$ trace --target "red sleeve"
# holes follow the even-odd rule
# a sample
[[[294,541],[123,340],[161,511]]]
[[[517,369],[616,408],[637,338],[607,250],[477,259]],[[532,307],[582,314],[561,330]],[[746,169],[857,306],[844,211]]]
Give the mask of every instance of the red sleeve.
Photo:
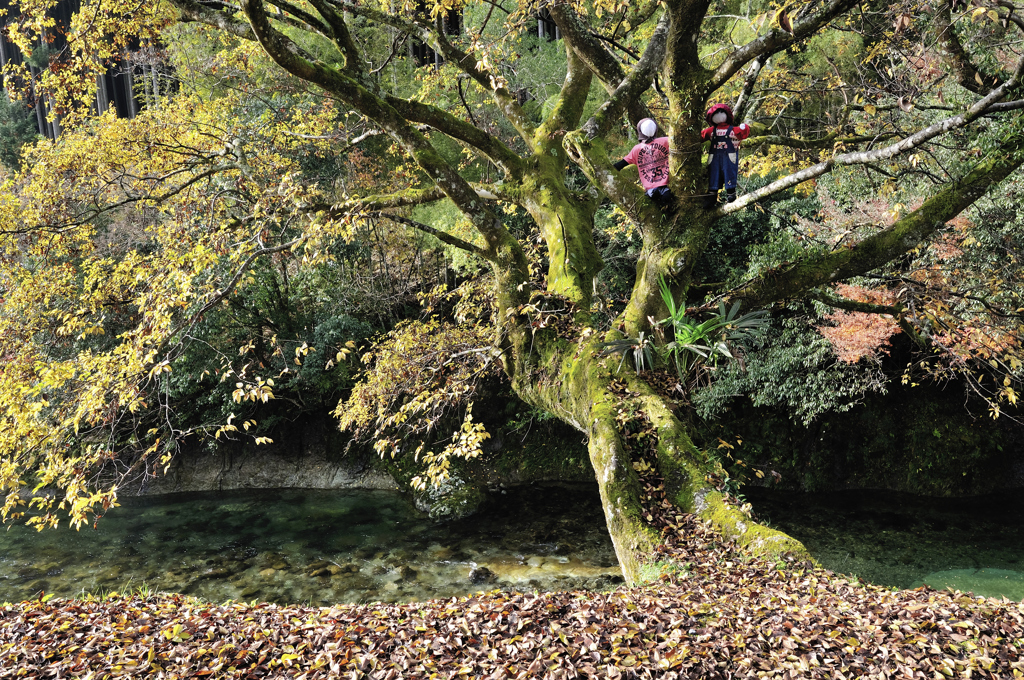
[[[714,128],[712,125],[712,127],[708,127],[702,130],[701,135],[702,140],[705,141],[711,139]]]
[[[747,138],[751,135],[751,130],[750,126],[745,123],[733,127],[733,134],[737,140],[742,140]]]

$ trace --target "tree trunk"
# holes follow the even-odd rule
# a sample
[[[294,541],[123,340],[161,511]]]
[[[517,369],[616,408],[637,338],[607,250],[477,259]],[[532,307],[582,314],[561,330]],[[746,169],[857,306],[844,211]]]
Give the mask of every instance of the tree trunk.
[[[601,342],[593,337],[572,343],[558,337],[556,330],[544,329],[534,337],[534,361],[522,361],[514,383],[517,393],[529,403],[557,415],[587,435],[590,457],[600,491],[608,529],[627,583],[634,585],[657,579],[663,566],[651,558],[661,538],[647,522],[643,488],[634,466],[652,465],[663,479],[667,496],[684,512],[692,512],[711,522],[728,539],[737,541],[755,553],[805,561],[812,559],[802,544],[791,537],[753,521],[724,494],[711,486],[707,479],[721,472],[720,464],[693,445],[682,421],[673,414],[674,405],[626,367],[616,375],[619,357],[600,357]]]

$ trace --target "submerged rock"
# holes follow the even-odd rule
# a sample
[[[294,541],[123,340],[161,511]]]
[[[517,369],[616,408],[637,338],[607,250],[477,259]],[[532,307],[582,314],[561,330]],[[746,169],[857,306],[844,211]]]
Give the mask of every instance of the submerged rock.
[[[472,569],[469,574],[469,579],[472,584],[481,584],[494,582],[496,579],[496,575],[489,569],[483,566],[479,566]]]
[[[476,513],[486,499],[486,490],[475,484],[469,483],[454,474],[449,479],[437,486],[428,486],[426,490],[416,495],[415,504],[418,510],[425,512],[435,521],[449,521],[464,518]]]
[[[233,572],[226,568],[222,567],[213,567],[215,568],[208,569],[196,575],[196,580],[225,578],[231,576]]]

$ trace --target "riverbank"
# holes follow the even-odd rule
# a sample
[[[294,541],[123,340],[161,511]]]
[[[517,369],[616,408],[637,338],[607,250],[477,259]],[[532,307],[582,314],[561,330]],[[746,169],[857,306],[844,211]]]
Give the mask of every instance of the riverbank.
[[[177,595],[113,598],[100,601],[53,600],[9,604],[0,609],[0,677],[72,677],[164,672],[164,677],[361,677],[384,678],[441,676],[446,677],[699,677],[854,678],[867,677],[1024,677],[1024,604],[927,589],[900,591],[858,584],[827,570],[755,559],[724,543],[692,516],[677,514],[656,489],[648,488],[650,519],[666,538],[660,557],[673,565],[662,581],[652,586],[604,593],[566,592],[542,594],[479,593],[476,597],[400,605],[354,605],[319,608],[233,603],[215,605]]]

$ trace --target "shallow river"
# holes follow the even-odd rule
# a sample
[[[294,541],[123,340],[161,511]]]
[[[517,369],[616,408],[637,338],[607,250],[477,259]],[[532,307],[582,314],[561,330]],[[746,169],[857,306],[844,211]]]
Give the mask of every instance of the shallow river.
[[[802,541],[824,567],[880,585],[902,588],[918,587],[924,582],[937,589],[951,588],[980,595],[1024,600],[1024,489],[965,499],[924,498],[888,492],[857,491],[822,494],[793,494],[750,489],[744,493],[760,519]]]
[[[466,520],[440,525],[430,522],[397,493],[380,491],[257,491],[179,495],[126,500],[91,528],[37,532],[18,525],[0,533],[0,602],[38,597],[40,591],[65,596],[144,587],[196,595],[215,602],[232,599],[321,604],[374,601],[407,601],[456,596],[495,588],[527,590],[608,589],[622,582],[594,487],[536,485],[507,490],[484,512]],[[1024,599],[1024,509],[1019,491],[972,499],[931,499],[881,492],[843,492],[824,495],[781,493],[751,489],[745,491],[759,518],[801,540],[824,567],[884,586],[907,588],[927,583],[936,588],[950,587],[983,595]]]
[[[608,589],[622,582],[595,487],[531,486],[507,490],[488,511],[463,521],[440,525],[430,522],[397,493],[381,491],[310,491],[296,490],[207,493],[128,499],[101,519],[96,528],[37,532],[18,525],[0,533],[0,602],[38,597],[40,591],[67,596],[141,587],[192,594],[217,602],[233,599],[321,605],[344,602],[425,600],[499,588],[527,590]]]

